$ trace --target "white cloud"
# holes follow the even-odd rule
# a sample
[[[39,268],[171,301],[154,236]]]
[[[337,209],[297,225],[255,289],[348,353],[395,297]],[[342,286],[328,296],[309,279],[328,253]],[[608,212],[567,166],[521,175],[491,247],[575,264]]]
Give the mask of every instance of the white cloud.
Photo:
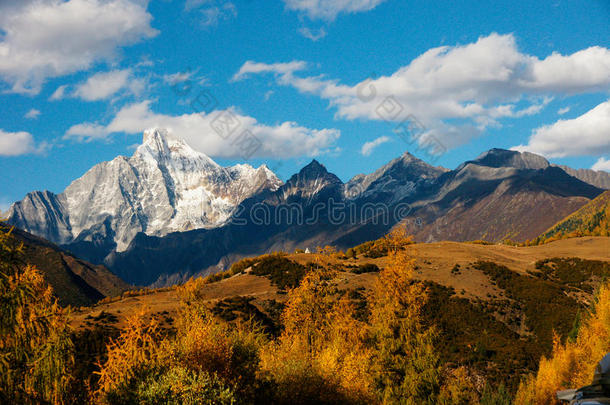
[[[67,86],[68,85],[62,85],[58,87],[49,98],[49,100],[54,101],[64,99]]]
[[[237,16],[237,9],[233,3],[227,2],[221,6],[217,6],[211,7],[201,10],[202,15],[201,24],[203,27],[207,27],[216,26],[222,20],[228,20]]]
[[[143,39],[155,36],[158,32],[149,25],[153,17],[146,10],[147,0],[39,0],[20,2],[18,6],[12,6],[9,13],[4,9],[0,14],[0,31],[5,32],[0,41],[0,78],[10,85],[13,92],[37,94],[47,78],[57,77],[88,69],[97,61],[108,61],[116,59],[120,47],[136,43]]]
[[[604,157],[600,157],[597,162],[593,165],[591,169],[593,170],[600,171],[605,171],[610,172],[610,160],[605,159]]]
[[[557,112],[558,115],[563,115],[569,112],[571,108],[570,106],[565,106],[567,107],[560,108]]]
[[[555,53],[541,60],[535,57],[528,57],[532,60],[526,65],[528,69],[520,79],[525,87],[547,91],[571,93],[579,93],[585,91],[594,91],[604,86],[607,91],[610,87],[610,49],[595,46],[574,53],[570,55],[563,55]]]
[[[264,99],[265,101],[269,101],[270,97],[274,94],[274,91],[272,90],[267,91],[264,95]]]
[[[38,110],[34,108],[33,108],[27,112],[24,116],[24,118],[29,119],[36,119],[40,116],[41,112]]]
[[[200,75],[197,68],[194,72],[188,69],[183,72],[177,72],[170,74],[166,74],[160,77],[165,84],[176,87],[185,89],[192,85],[196,83],[201,86],[208,86],[208,80],[204,75]]]
[[[558,157],[588,155],[596,155],[610,153],[610,100],[604,102],[577,118],[565,120],[559,120],[553,124],[537,128],[531,136],[527,145],[520,145],[512,149],[522,151],[529,151],[549,157]]]
[[[232,80],[240,80],[252,74],[273,73],[278,84],[293,87],[303,93],[313,94],[329,101],[336,110],[336,117],[352,120],[359,119],[400,122],[411,116],[417,117],[448,148],[458,146],[470,138],[462,136],[457,140],[453,134],[463,132],[475,137],[488,127],[502,125],[500,120],[538,114],[556,94],[568,94],[610,91],[610,50],[595,46],[566,56],[554,54],[542,59],[520,52],[512,34],[504,35],[493,33],[470,44],[454,46],[444,46],[430,49],[390,75],[367,79],[353,86],[345,85],[323,76],[306,76],[297,74],[308,66],[303,61],[269,64],[247,61],[234,76]]]
[[[24,131],[16,132],[7,132],[0,129],[0,156],[16,156],[33,153],[37,153],[41,151],[41,148],[36,148],[33,136],[29,133]]]
[[[193,73],[189,71],[185,71],[187,72],[175,72],[177,73],[163,75],[163,81],[167,84],[173,85],[176,84],[185,82],[189,80],[191,80]]]
[[[382,136],[375,139],[375,140],[364,143],[361,149],[361,154],[365,156],[370,156],[374,150],[376,148],[382,144],[389,142],[391,139],[387,136]]]
[[[74,98],[79,98],[86,101],[95,101],[106,100],[117,95],[140,95],[146,86],[147,82],[145,79],[135,77],[131,69],[124,69],[122,70],[114,70],[106,72],[99,72],[92,75],[84,81],[73,86],[63,85],[58,87],[49,99],[53,101],[62,99],[67,97]]]
[[[196,10],[201,16],[200,24],[204,27],[209,27],[218,25],[219,22],[223,20],[228,20],[237,16],[237,9],[233,2],[222,0],[187,0],[185,3],[185,11],[189,11]]]
[[[94,101],[108,99],[124,88],[135,85],[134,91],[141,87],[131,75],[129,68],[124,70],[113,70],[113,71],[97,73],[91,76],[84,82],[77,85],[72,95],[74,97],[78,97],[87,101]]]
[[[321,19],[331,21],[335,19],[340,13],[352,13],[368,11],[376,7],[386,0],[284,0],[287,8],[293,10],[305,13],[310,19]]]
[[[305,69],[307,67],[307,63],[302,61],[296,61],[285,63],[277,63],[273,64],[259,63],[252,61],[246,61],[241,67],[239,71],[232,77],[232,81],[238,81],[243,79],[252,74],[271,73],[275,73],[281,77],[291,77],[294,72]],[[289,82],[284,83],[288,84]]]
[[[206,114],[202,112],[174,116],[154,113],[150,108],[150,100],[123,107],[108,125],[96,123],[84,123],[73,126],[66,133],[64,138],[81,141],[104,140],[114,133],[140,134],[148,128],[159,127],[167,128],[183,138],[194,148],[210,156],[228,158],[236,158],[243,157],[243,151],[240,144],[240,136],[247,129],[260,142],[260,146],[252,157],[266,157],[283,158],[299,156],[314,156],[330,152],[340,135],[340,131],[333,129],[309,129],[292,122],[286,122],[272,126],[259,123],[256,119],[239,113],[234,108],[224,111],[216,111]],[[221,131],[222,136],[214,130],[226,117],[232,117],[234,125],[229,126],[235,130],[229,135]]]
[[[317,31],[306,27],[303,27],[299,29],[299,33],[306,38],[311,40],[315,42],[325,37],[327,33],[323,26],[319,29]]]

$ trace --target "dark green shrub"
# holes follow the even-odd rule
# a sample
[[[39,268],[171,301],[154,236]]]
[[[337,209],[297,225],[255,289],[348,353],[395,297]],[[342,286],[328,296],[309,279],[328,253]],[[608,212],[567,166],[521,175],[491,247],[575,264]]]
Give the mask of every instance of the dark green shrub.
[[[136,377],[128,384],[122,385],[107,394],[106,399],[110,405],[125,405],[129,404],[140,405],[154,405],[158,404],[175,405],[187,404],[192,405],[216,405],[235,404],[236,400],[232,389],[215,376],[206,372],[198,372],[181,367],[173,367],[166,370],[141,370]]]
[[[253,265],[251,274],[261,276],[267,276],[271,281],[275,285],[280,289],[293,288],[297,287],[309,269],[309,268],[298,263],[292,261],[282,256],[274,255],[262,258],[257,264]]]
[[[381,271],[380,270],[378,266],[374,264],[370,263],[366,263],[366,264],[361,265],[356,268],[351,270],[352,273],[359,274],[377,272]]]

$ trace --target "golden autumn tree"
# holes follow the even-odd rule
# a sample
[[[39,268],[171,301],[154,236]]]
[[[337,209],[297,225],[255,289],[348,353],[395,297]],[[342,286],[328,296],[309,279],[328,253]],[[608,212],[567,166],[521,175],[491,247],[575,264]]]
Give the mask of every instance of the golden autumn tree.
[[[284,326],[284,331],[277,341],[272,343],[263,350],[261,357],[261,372],[276,387],[274,400],[279,403],[371,403],[374,399],[369,371],[371,354],[365,343],[368,329],[366,324],[355,319],[353,303],[339,293],[335,279],[336,273],[325,269],[320,269],[308,273],[297,288],[291,291],[282,318]]]
[[[12,232],[0,224],[0,403],[50,403],[57,404],[70,403],[71,370],[74,364],[73,347],[64,310],[58,306],[51,289],[44,280],[41,273],[33,267],[24,264],[24,246],[13,237]]]
[[[224,363],[226,350],[226,342],[213,340],[201,342],[208,345],[209,351],[204,359],[211,361],[205,364],[205,369],[196,361],[201,361],[203,355],[194,346],[185,346],[180,338],[167,336],[159,327],[156,321],[147,317],[143,311],[128,319],[126,327],[118,338],[109,344],[107,361],[101,366],[99,387],[94,400],[98,403],[107,404],[186,404],[235,404],[234,389],[215,371],[225,370],[229,367]],[[192,333],[192,328],[186,328],[183,333]]]
[[[610,283],[606,283],[601,287],[590,312],[582,324],[575,340],[569,340],[563,343],[556,337],[553,351],[550,357],[541,359],[537,374],[528,378],[519,388],[516,399],[517,404],[554,404],[559,403],[556,399],[556,391],[566,389],[582,387],[591,383],[596,365],[606,353],[610,352]]]
[[[397,228],[388,235],[385,242],[388,249],[388,262],[386,267],[381,271],[373,289],[370,299],[371,311],[371,324],[375,348],[374,361],[375,381],[379,399],[384,403],[424,404],[434,402],[440,388],[440,372],[439,357],[434,350],[435,330],[423,326],[421,312],[426,300],[426,292],[423,286],[413,281],[413,275],[415,264],[406,247],[412,243],[404,228]]]
[[[260,390],[255,376],[258,369],[260,347],[264,344],[265,338],[259,327],[251,322],[233,325],[214,317],[206,306],[200,292],[201,282],[192,280],[177,290],[182,300],[175,334],[169,334],[160,329],[154,318],[149,318],[144,311],[128,320],[127,326],[118,338],[109,344],[107,361],[101,366],[99,388],[95,396],[98,402],[109,404],[137,403],[142,404],[216,404],[251,403]]]
[[[262,327],[252,320],[229,323],[215,317],[207,307],[200,296],[193,292],[193,287],[186,286],[178,291],[183,299],[177,326],[177,333],[174,344],[176,359],[181,366],[189,368],[199,373],[204,373],[217,376],[230,386],[238,398],[245,402],[251,402],[255,396],[260,393],[261,388],[256,376],[259,366],[261,347],[266,344],[267,338],[263,332]]]
[[[146,319],[143,311],[128,318],[126,327],[122,331],[118,338],[110,342],[107,347],[107,360],[101,367],[98,391],[95,393],[99,401],[106,402],[119,402],[120,396],[125,392],[134,390],[134,385],[140,379],[162,367],[171,357],[171,348],[163,344],[161,332],[156,321]]]
[[[343,389],[355,403],[374,403],[376,399],[374,381],[371,371],[373,364],[373,349],[370,345],[370,325],[356,318],[356,310],[353,302],[344,295],[334,308],[331,314],[333,321],[328,332],[328,341],[319,356],[319,363],[327,376],[335,376]]]

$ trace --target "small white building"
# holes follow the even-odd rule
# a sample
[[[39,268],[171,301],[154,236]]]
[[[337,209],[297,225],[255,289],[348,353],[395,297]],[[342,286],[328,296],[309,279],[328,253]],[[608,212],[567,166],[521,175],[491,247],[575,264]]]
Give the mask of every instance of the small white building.
[[[309,254],[311,253],[310,249],[308,248],[306,248],[304,252],[304,253]]]

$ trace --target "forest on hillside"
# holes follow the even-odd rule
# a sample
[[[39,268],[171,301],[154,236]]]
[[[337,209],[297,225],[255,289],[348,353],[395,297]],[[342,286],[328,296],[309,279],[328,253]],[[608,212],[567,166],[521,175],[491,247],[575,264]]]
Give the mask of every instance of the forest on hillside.
[[[346,291],[337,283],[336,269],[323,265],[322,255],[344,255],[329,248],[320,252],[308,266],[288,261],[280,254],[237,262],[227,274],[194,279],[176,289],[181,299],[179,314],[172,328],[165,328],[144,312],[130,318],[125,328],[76,331],[68,325],[68,309],[60,307],[38,269],[25,264],[23,245],[13,238],[9,229],[0,230],[0,292],[1,306],[0,353],[0,403],[104,404],[372,404],[554,404],[555,390],[589,384],[596,363],[610,348],[610,284],[603,284],[597,291],[591,308],[582,312],[574,306],[580,320],[576,326],[554,317],[546,324],[529,315],[540,347],[549,347],[535,359],[534,372],[512,381],[490,378],[482,382],[475,370],[477,364],[486,364],[486,357],[504,349],[509,363],[519,367],[529,360],[510,357],[515,350],[527,353],[531,349],[506,329],[488,330],[488,338],[514,348],[502,349],[482,340],[468,351],[475,356],[467,365],[459,355],[462,335],[448,336],[448,331],[460,331],[450,308],[490,328],[495,323],[440,286],[414,280],[416,265],[411,253],[411,239],[400,229],[373,243],[357,247],[347,254],[387,255],[387,265],[381,269],[369,265],[351,268],[351,272],[378,273],[371,291]],[[243,297],[223,300],[211,309],[200,295],[203,285],[247,269],[268,278],[286,294],[286,303],[262,314]],[[540,264],[535,286],[507,268],[482,261],[475,265],[513,296],[526,301],[534,291],[557,295],[551,280],[567,277],[561,270],[573,264],[550,260]],[[585,269],[583,274],[608,271],[597,265]],[[572,308],[571,301],[550,301],[554,305]],[[568,282],[584,283],[583,277]]]

